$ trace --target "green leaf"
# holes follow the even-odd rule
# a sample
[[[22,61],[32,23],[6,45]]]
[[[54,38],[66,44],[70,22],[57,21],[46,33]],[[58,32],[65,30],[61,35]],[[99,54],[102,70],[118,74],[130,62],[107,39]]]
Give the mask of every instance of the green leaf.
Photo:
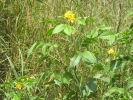
[[[56,70],[52,73],[51,78],[55,78],[60,80],[61,78],[60,71],[58,70]]]
[[[58,46],[58,44],[46,43],[45,43],[42,48],[42,54],[45,55],[53,50],[53,48],[57,48]]]
[[[45,34],[50,35],[52,35],[52,33],[54,29],[55,28],[52,28],[48,30]]]
[[[81,55],[79,54],[77,54],[73,56],[70,61],[70,67],[74,67],[75,66],[79,64],[77,63],[79,63],[81,59]]]
[[[105,39],[109,39],[114,36],[114,33],[110,32],[104,32],[98,36],[100,37],[98,38]]]
[[[94,92],[95,91],[97,86],[95,82],[94,83],[95,79],[91,78],[88,78],[87,83],[87,84],[92,91]]]
[[[52,34],[55,34],[61,32],[63,29],[64,31],[65,25],[63,24],[59,24],[61,25],[56,26],[53,31]]]
[[[103,70],[103,65],[99,63],[95,65],[94,64],[93,71],[99,71]]]
[[[37,100],[38,98],[38,96],[34,96],[30,97],[30,100]]]
[[[84,19],[80,17],[75,20],[78,22],[78,25],[86,25],[85,20],[86,19]]]
[[[82,97],[89,96],[90,95],[92,91],[90,90],[88,85],[87,84],[85,85],[81,88],[82,93]]]
[[[27,58],[29,57],[35,47],[37,43],[34,43],[28,51]]]
[[[86,51],[82,53],[82,60],[86,62],[88,64],[92,64],[97,62],[97,60],[95,56],[92,52],[88,51]]]
[[[97,74],[92,78],[99,79],[101,79],[99,78],[103,75],[101,74]]]
[[[24,65],[23,56],[21,51],[19,47],[19,56],[21,64],[21,71],[23,77],[24,69]]]
[[[65,70],[65,74],[62,76],[69,79],[69,80],[73,79],[73,76],[70,72],[66,71]]]
[[[124,67],[126,62],[124,61],[122,61],[112,60],[110,64],[110,70],[114,70],[119,69]]]
[[[65,76],[67,75],[61,76],[62,75],[58,72],[60,71],[56,71],[50,76],[53,78],[54,78],[55,85],[56,84],[60,86],[62,83],[66,84],[70,84],[71,78],[67,77]]]
[[[37,49],[41,47],[46,43],[42,42],[39,42],[41,43],[37,43],[35,49]]]
[[[124,94],[124,88],[112,87],[114,88],[111,88],[108,92],[104,94],[103,98],[103,100],[106,100],[104,98],[107,97],[112,96],[113,92],[114,93]]]
[[[57,44],[53,44],[52,46],[52,43],[49,49],[49,51],[53,51],[53,49],[59,47],[59,45]]]
[[[83,97],[91,95],[90,94],[90,93],[95,91],[97,87],[97,85],[95,83],[93,78],[88,78],[87,83],[86,84],[82,86],[81,90],[82,94]]]
[[[55,79],[54,81],[56,85],[60,86],[61,85],[61,81]]]
[[[94,38],[98,36],[98,30],[94,29],[91,31],[91,35],[93,39]]]
[[[11,67],[16,79],[18,79],[18,75],[16,70],[13,64],[8,56],[6,56],[9,62]]]
[[[100,79],[104,82],[110,83],[110,78],[104,77]]]
[[[132,10],[130,11],[129,11],[124,19],[125,20],[127,20],[128,17],[132,15],[133,15],[133,10]]]
[[[63,98],[63,100],[74,100],[72,99],[75,95],[75,91],[70,90],[72,91],[68,92],[67,93]]]
[[[45,55],[46,55],[46,51],[47,47],[51,46],[53,44],[49,43],[48,43],[44,44],[44,46],[42,48],[42,54]]]
[[[53,80],[49,82],[45,82],[45,84],[43,85],[48,86],[53,85],[55,82]]]
[[[101,26],[100,26],[99,30],[104,30],[102,31],[107,30],[113,29],[111,28],[113,27],[108,27],[104,25],[103,25]]]
[[[73,75],[69,72],[65,71],[65,74],[63,76],[63,83],[67,84],[71,84],[70,83],[73,78]]]
[[[70,84],[70,80],[67,78],[63,77],[62,82],[65,84]]]
[[[127,89],[129,89],[133,87],[133,76],[128,80]]]
[[[20,95],[14,93],[13,96],[12,100],[21,100]]]
[[[66,25],[64,29],[64,33],[70,36],[74,31],[75,33],[75,28],[73,27],[74,26]]]
[[[110,83],[110,78],[103,77],[102,78],[103,74],[96,74],[93,78],[102,80],[104,82]]]
[[[112,35],[109,39],[108,43],[111,45],[114,43],[115,39],[115,35]]]
[[[133,29],[133,23],[131,23],[129,29]]]
[[[130,51],[132,54],[133,50],[133,46],[132,44]]]
[[[71,79],[72,75],[66,76],[68,73],[67,71],[63,76],[59,73],[61,71],[57,70],[56,71],[55,70],[51,76],[51,78],[55,78],[54,79],[55,84],[59,85],[59,86],[64,83],[65,84],[70,84],[70,80],[71,82],[72,78]],[[69,74],[70,74],[70,73],[69,72]]]

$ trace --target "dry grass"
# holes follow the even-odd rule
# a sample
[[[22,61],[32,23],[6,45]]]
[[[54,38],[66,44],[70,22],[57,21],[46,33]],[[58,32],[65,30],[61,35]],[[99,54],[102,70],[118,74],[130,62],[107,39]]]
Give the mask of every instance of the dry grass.
[[[113,32],[117,33],[127,28],[131,24],[130,21],[132,19],[126,20],[128,21],[123,20],[129,10],[131,10],[133,1],[129,0],[1,0],[0,3],[0,10],[1,8],[0,15],[0,52],[2,52],[0,55],[0,82],[4,81],[12,76],[11,72],[10,67],[6,59],[6,55],[8,55],[19,73],[22,66],[19,49],[21,50],[23,57],[25,71],[24,74],[28,75],[40,73],[44,71],[52,71],[56,69],[60,69],[63,74],[64,66],[69,65],[70,59],[76,52],[82,50],[80,46],[83,37],[85,32],[89,32],[93,29],[97,28],[101,25],[105,24],[105,25],[113,27]],[[96,21],[92,22],[88,22],[86,26],[80,29],[76,23],[74,25],[78,31],[76,33],[73,37],[69,37],[62,35],[57,34],[52,36],[46,35],[46,31],[56,26],[52,24],[47,24],[43,21],[48,20],[52,20],[63,23],[66,23],[64,19],[57,17],[59,16],[63,16],[66,10],[71,10],[78,16],[84,17],[89,16],[91,17]],[[35,41],[39,42],[43,42],[48,43],[46,42],[56,43],[60,44],[60,48],[57,49],[47,57],[43,59],[42,57],[37,55],[34,51],[30,59],[27,59],[27,51]],[[56,97],[61,91],[64,87],[60,87],[63,88],[59,90],[55,86],[52,90],[48,89],[47,96],[49,97],[51,96]],[[87,71],[86,68],[79,68],[79,76],[85,72],[90,72],[90,70]],[[55,94],[48,95],[50,91],[56,91]],[[101,43],[101,47],[106,46],[106,44]],[[91,46],[90,50],[94,48],[98,50],[96,47]],[[89,75],[84,75],[85,78]],[[104,51],[103,54],[104,56]]]

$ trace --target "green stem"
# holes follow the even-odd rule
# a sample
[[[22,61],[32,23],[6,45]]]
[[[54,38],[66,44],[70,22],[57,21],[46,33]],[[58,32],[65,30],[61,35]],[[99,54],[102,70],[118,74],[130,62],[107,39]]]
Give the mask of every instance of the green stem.
[[[76,65],[73,70],[74,76],[75,79],[79,89],[81,95],[81,93],[80,84],[78,83],[80,83],[76,73]]]

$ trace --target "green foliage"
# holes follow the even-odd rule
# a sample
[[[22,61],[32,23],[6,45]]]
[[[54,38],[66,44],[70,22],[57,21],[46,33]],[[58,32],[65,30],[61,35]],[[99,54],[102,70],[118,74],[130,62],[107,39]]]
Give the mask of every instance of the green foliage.
[[[133,87],[133,76],[128,80],[127,89],[129,89]]]
[[[74,32],[75,32],[75,28],[74,27],[67,24],[60,24],[56,26],[53,30],[52,34],[54,34],[62,32],[62,31],[69,36]]]
[[[92,64],[97,62],[97,59],[93,53],[89,51],[84,51],[82,55],[84,57],[81,59],[84,59],[82,60],[88,64]]]
[[[96,83],[95,83],[93,78],[90,78],[86,81],[88,82],[84,85],[83,85],[81,90],[82,92],[82,97],[84,97],[89,96],[92,92],[96,91],[97,86]]]
[[[115,93],[118,93],[120,95],[124,95],[124,89],[122,88],[112,87],[108,92],[104,94],[103,99],[103,100],[107,97],[110,96],[108,97],[113,97],[114,92]]]
[[[0,59],[0,99],[3,100],[118,100],[132,100],[133,98],[132,87],[133,89],[133,77],[132,73],[133,71],[132,67],[133,59],[133,26],[132,19],[133,11],[131,10],[133,2],[129,0],[116,1],[100,0],[93,1],[87,0],[54,0],[56,1],[48,0],[0,0],[0,7],[1,8],[0,15]],[[71,10],[71,13],[66,14],[65,12]]]
[[[70,67],[74,67],[78,65],[80,61],[82,56],[81,55],[80,53],[79,55],[77,54],[73,56],[70,61]]]

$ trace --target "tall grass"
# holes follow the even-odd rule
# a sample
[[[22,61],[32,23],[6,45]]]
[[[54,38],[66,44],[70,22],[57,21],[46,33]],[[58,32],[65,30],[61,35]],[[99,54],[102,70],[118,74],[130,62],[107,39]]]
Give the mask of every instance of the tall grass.
[[[132,20],[129,16],[127,20],[124,20],[125,17],[130,10],[132,10],[132,0],[1,0],[0,3],[0,41],[0,83],[3,84],[1,88],[1,98],[7,98],[7,100],[12,98],[11,95],[14,95],[13,100],[18,100],[15,97],[17,93],[18,93],[22,100],[34,100],[36,97],[36,100],[42,100],[43,97],[47,100],[61,100],[66,97],[63,96],[67,94],[72,98],[66,98],[71,100],[73,99],[80,100],[81,91],[77,90],[84,84],[85,84],[88,77],[92,77],[96,74],[102,73],[102,71],[97,71],[93,70],[92,65],[89,66],[81,62],[77,65],[74,70],[69,69],[70,62],[72,57],[82,51],[82,52],[86,50],[93,52],[95,55],[99,56],[99,67],[104,66],[104,67],[108,66],[106,61],[108,57],[107,50],[113,46],[119,54],[125,54],[127,57],[129,52],[130,47],[117,41],[112,45],[108,45],[106,41],[98,39],[98,43],[90,44],[84,47],[82,45],[86,38],[86,34],[89,34],[92,30],[96,30],[102,25],[104,25],[112,27],[111,32],[117,34],[124,31],[128,29],[130,25]],[[48,30],[55,27],[61,23],[68,23],[62,17],[67,10],[71,10],[75,15],[77,17],[89,17],[88,21],[86,21],[86,25],[78,25],[78,23],[74,23],[73,25],[77,31],[75,35],[69,36],[61,34],[48,35]],[[125,80],[124,76],[120,76],[124,73],[120,71],[115,72],[116,76],[115,78],[119,78],[115,84],[111,85],[97,81],[97,90],[90,95],[82,99],[87,99],[100,100],[102,97],[111,87],[116,86],[120,83],[119,87],[123,87],[127,84],[127,80]],[[16,83],[22,79],[24,79],[25,83],[24,85],[28,89],[25,91],[18,91],[13,88]],[[61,79],[67,75],[72,81],[65,84],[59,86],[60,82],[54,80]],[[127,68],[125,68],[127,77],[132,75],[132,62],[128,64]],[[43,55],[41,53],[42,45],[48,44],[46,51]],[[111,77],[104,71],[106,77]],[[31,79],[28,77],[32,77],[32,74],[35,78]],[[49,50],[50,46],[52,48],[53,45],[53,49]],[[10,83],[14,83],[11,85],[6,85]],[[54,46],[53,44],[59,44]],[[125,82],[122,82],[123,78]],[[27,56],[29,51],[29,56]],[[25,79],[29,78],[29,80]],[[8,95],[10,95],[8,99]]]

